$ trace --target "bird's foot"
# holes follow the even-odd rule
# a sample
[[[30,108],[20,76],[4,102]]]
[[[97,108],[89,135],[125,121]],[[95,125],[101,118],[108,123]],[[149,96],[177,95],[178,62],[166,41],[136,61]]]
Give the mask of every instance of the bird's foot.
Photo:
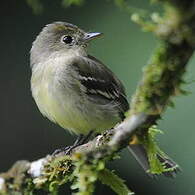
[[[78,146],[73,145],[72,146],[68,146],[58,149],[55,150],[52,154],[52,156],[55,156],[61,153],[64,155],[70,155],[73,149],[77,147]]]
[[[64,155],[70,155],[73,150],[74,149],[79,146],[85,143],[89,140],[93,133],[93,131],[91,131],[85,136],[81,134],[76,140],[73,145],[64,147],[56,150],[52,153],[52,156],[55,156],[61,153]]]

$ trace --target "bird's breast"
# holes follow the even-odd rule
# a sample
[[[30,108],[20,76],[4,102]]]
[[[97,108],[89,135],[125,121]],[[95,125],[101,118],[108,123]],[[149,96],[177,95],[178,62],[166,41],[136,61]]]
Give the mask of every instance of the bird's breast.
[[[65,74],[69,74],[66,63],[70,63],[66,59],[62,59],[52,59],[45,63],[39,64],[32,69],[31,86],[32,94],[39,109],[42,114],[52,121],[58,124],[64,128],[74,132],[75,133],[81,133],[85,134],[90,130],[90,125],[87,121],[83,113],[81,106],[83,106],[83,101],[77,90],[77,94],[73,88],[77,86],[77,82],[73,80],[69,76]]]
[[[105,107],[94,103],[89,101],[86,96],[82,95],[80,87],[81,87],[78,81],[75,76],[70,76],[71,72],[70,73],[71,68],[69,66],[71,62],[71,59],[63,58],[52,58],[47,61],[43,63],[38,64],[33,67],[31,81],[31,88],[33,96],[38,107],[42,114],[52,121],[59,124],[62,127],[68,130],[77,134],[87,134],[91,130],[99,131],[100,132],[106,129],[110,128],[120,120],[116,111],[111,110],[109,107]]]
[[[56,100],[56,96],[53,96],[53,92],[54,93],[56,87],[54,86],[56,70],[55,61],[53,60],[51,60],[44,63],[37,64],[32,70],[31,85],[32,94],[39,109],[44,116],[48,117],[51,121],[56,122],[56,121],[55,117],[53,113],[56,108],[54,108],[58,105],[56,105],[57,101]]]

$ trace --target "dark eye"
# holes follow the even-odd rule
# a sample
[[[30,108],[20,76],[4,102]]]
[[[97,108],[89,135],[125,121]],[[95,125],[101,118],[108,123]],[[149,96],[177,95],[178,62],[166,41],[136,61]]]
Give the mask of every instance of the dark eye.
[[[62,42],[63,42],[67,44],[71,44],[73,42],[73,38],[71,36],[67,35],[62,37]]]

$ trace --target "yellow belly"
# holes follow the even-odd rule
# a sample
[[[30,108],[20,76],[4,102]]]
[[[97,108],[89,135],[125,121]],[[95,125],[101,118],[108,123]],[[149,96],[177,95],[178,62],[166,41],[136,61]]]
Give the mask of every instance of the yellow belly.
[[[61,63],[58,63],[58,67],[52,63],[47,63],[47,67],[43,64],[34,68],[32,72],[31,83],[31,88],[33,96],[38,107],[41,113],[49,119],[54,122],[58,124],[65,129],[76,134],[86,134],[92,130],[100,132],[104,130],[108,129],[114,126],[120,119],[110,112],[106,113],[102,113],[102,110],[98,106],[91,104],[81,97],[79,97],[71,87],[63,89],[58,81],[58,77],[56,77],[57,72],[61,72],[60,68],[66,68],[59,65]],[[63,86],[66,87],[66,85]]]
[[[38,107],[42,114],[52,121],[58,124],[62,127],[68,130],[77,134],[87,134],[90,128],[90,126],[87,121],[83,117],[83,115],[79,112],[75,106],[75,102],[72,101],[72,99],[71,95],[66,94],[66,97],[62,95],[60,91],[57,88],[51,89],[50,82],[44,80],[44,78],[43,77],[41,81],[34,76],[33,75],[31,81],[32,89],[32,93],[36,103]],[[39,80],[39,83],[35,84],[37,79],[37,81]]]

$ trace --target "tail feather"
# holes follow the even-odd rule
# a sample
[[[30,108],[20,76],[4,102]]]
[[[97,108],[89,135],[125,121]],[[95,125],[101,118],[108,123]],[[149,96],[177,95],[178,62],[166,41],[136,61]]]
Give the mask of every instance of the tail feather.
[[[129,144],[128,149],[130,152],[134,157],[147,174],[151,177],[153,178],[158,174],[153,174],[149,172],[150,168],[150,165],[148,160],[147,153],[143,145],[139,144],[133,144],[135,145],[130,145]],[[160,155],[157,155],[158,160],[166,167],[164,168],[169,170],[162,173],[162,174],[167,177],[175,177],[177,173],[177,172],[181,171],[179,167],[176,163],[166,156],[163,156],[159,154]]]
[[[169,171],[163,172],[163,174],[164,176],[173,178],[175,177],[177,173],[181,171],[181,169],[177,164],[176,162],[175,162],[167,156],[165,156],[157,155],[157,156],[159,160],[165,167],[165,168],[171,170]]]

